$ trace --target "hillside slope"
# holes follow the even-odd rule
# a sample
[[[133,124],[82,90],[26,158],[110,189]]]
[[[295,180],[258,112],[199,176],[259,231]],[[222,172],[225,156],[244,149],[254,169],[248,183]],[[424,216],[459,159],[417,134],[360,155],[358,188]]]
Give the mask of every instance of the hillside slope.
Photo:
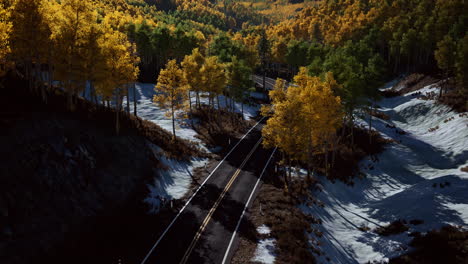
[[[120,134],[116,135],[113,124],[115,112],[110,109],[88,107],[88,102],[78,98],[75,113],[63,109],[65,98],[61,93],[49,95],[47,104],[42,103],[39,97],[27,91],[27,86],[22,80],[10,80],[6,85],[7,89],[1,89],[3,102],[0,112],[0,124],[2,128],[0,136],[0,216],[0,258],[2,263],[25,263],[29,259],[41,255],[54,255],[57,244],[63,245],[65,240],[74,241],[85,225],[93,226],[96,217],[113,215],[113,210],[124,216],[129,212],[121,209],[129,204],[141,208],[142,212],[150,209],[143,202],[148,192],[147,184],[154,182],[165,166],[162,161],[168,161],[167,156],[188,160],[191,155],[196,155],[197,151],[181,139],[171,143],[171,135],[156,125],[152,125],[142,120],[121,117],[123,126]],[[140,129],[129,127],[135,122],[142,124]],[[156,145],[162,150],[157,153],[153,152],[151,147]],[[97,236],[86,243],[92,245],[100,238]],[[165,182],[172,180],[170,175],[164,174]],[[116,224],[116,218],[106,225]],[[90,110],[84,113],[82,109]],[[172,186],[166,183],[166,188]]]
[[[333,183],[322,179],[322,192],[317,193],[318,198],[325,206],[303,207],[305,211],[321,219],[322,225],[313,225],[324,234],[319,239],[324,255],[316,257],[319,263],[364,263],[370,261],[382,261],[402,254],[410,250],[411,232],[426,232],[447,224],[468,227],[468,174],[460,169],[468,165],[468,118],[466,114],[459,114],[452,111],[446,106],[437,104],[431,100],[424,100],[419,96],[439,90],[437,85],[430,85],[416,92],[385,99],[378,103],[381,111],[390,116],[389,122],[374,117],[373,123],[375,127],[383,136],[394,140],[378,158],[362,161],[361,166],[367,178],[356,181],[354,186],[349,186],[339,182]],[[405,220],[409,230],[400,234],[380,236],[374,230],[400,219]]]

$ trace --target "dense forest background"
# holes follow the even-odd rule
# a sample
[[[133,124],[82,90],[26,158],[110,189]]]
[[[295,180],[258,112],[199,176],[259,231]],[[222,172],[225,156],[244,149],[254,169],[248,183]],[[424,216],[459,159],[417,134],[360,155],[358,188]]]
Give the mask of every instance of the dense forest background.
[[[0,74],[15,73],[29,80],[30,89],[41,95],[43,100],[58,86],[67,93],[69,109],[73,109],[74,99],[89,87],[94,103],[115,104],[120,113],[125,95],[129,94],[136,81],[158,83],[156,90],[163,94],[154,99],[160,106],[171,109],[174,124],[175,111],[184,108],[192,96],[197,98],[196,108],[200,107],[199,92],[208,92],[213,109],[221,94],[233,101],[246,102],[253,87],[252,74],[281,78],[297,83],[307,93],[307,87],[318,94],[284,94],[286,84],[278,82],[276,104],[285,100],[292,103],[286,106],[284,114],[301,111],[331,112],[335,115],[313,123],[333,123],[332,127],[322,128],[324,136],[304,135],[308,147],[333,148],[336,137],[329,137],[341,127],[353,127],[356,110],[373,111],[374,103],[381,95],[378,89],[387,81],[402,75],[419,72],[445,80],[438,95],[440,101],[447,103],[460,112],[467,111],[468,83],[467,64],[468,38],[467,34],[468,4],[462,0],[352,0],[286,1],[105,0],[93,1],[67,0],[0,0],[0,7]],[[280,125],[272,135],[277,134],[294,121],[283,117],[276,120]],[[294,103],[301,101],[310,103],[311,110],[294,108]],[[291,139],[291,149],[297,149],[297,139]],[[119,131],[119,116],[116,117],[116,130]],[[350,133],[353,138],[353,128],[341,136]],[[129,101],[126,110],[130,114]],[[308,158],[295,158],[304,161]]]
[[[306,66],[312,76],[322,75],[326,72],[332,72],[339,83],[343,84],[348,96],[358,97],[364,93],[371,95],[377,86],[385,80],[403,73],[418,71],[428,71],[455,78],[459,93],[466,93],[467,13],[467,2],[460,0],[439,1],[389,0],[384,1],[368,0],[289,1],[239,1],[143,0],[61,1],[43,0],[26,1],[1,0],[0,37],[2,49],[0,56],[2,73],[13,67],[20,69],[27,75],[43,66],[48,67],[51,79],[78,84],[68,89],[80,92],[79,82],[94,79],[99,93],[110,95],[116,88],[132,80],[155,81],[160,70],[170,58],[180,61],[196,47],[208,56],[217,55],[222,62],[230,62],[233,56],[243,61],[253,70],[264,71],[291,79],[301,66]],[[124,71],[128,76],[115,74],[123,79],[107,78],[105,67],[112,67],[89,62],[102,62],[114,55],[120,65],[113,68],[130,67]],[[114,53],[108,48],[112,42],[120,44],[120,54]],[[100,79],[107,79],[107,84],[101,84]]]

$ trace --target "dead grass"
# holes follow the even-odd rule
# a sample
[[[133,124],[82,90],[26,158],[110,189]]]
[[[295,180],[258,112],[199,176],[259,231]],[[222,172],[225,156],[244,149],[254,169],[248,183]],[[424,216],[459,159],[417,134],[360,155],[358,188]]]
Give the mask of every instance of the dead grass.
[[[352,139],[350,128],[345,127],[345,135],[349,135],[342,139],[336,148],[335,155],[335,161],[327,173],[325,169],[325,155],[316,155],[313,163],[314,170],[323,174],[326,174],[331,181],[338,180],[351,184],[354,177],[360,174],[359,163],[361,160],[367,156],[371,156],[373,161],[377,163],[378,159],[376,155],[382,152],[387,144],[391,142],[391,140],[385,139],[377,131],[373,130],[369,131],[366,127],[354,127],[352,132],[354,139]],[[333,156],[332,152],[327,153],[329,162],[331,161]],[[340,130],[337,134],[341,134]]]
[[[393,222],[386,226],[380,227],[379,227],[374,231],[378,234],[382,236],[388,236],[398,234],[405,232],[409,230],[409,226],[408,228],[407,223],[405,220],[403,220],[400,219]]]
[[[399,82],[396,86],[398,87],[402,87],[403,88],[399,91],[403,94],[419,90],[429,85],[436,83],[440,81],[440,79],[426,74],[419,73],[415,73],[408,76]]]
[[[374,109],[375,110],[370,111],[368,110],[367,112],[369,113],[370,112],[371,115],[377,118],[388,121],[389,119],[390,121],[390,116],[389,116],[386,114],[382,112],[378,111]]]
[[[359,226],[358,229],[359,230],[363,232],[367,232],[371,230],[371,228],[366,225],[362,224],[364,225]]]
[[[277,239],[278,259],[279,263],[315,263],[309,251],[308,238],[305,232],[312,232],[307,216],[302,213],[295,205],[299,203],[294,196],[290,195],[279,186],[266,185],[265,190],[265,194],[259,198],[259,202],[262,206],[265,215],[264,220],[266,225],[271,227],[272,235]]]
[[[437,100],[439,103],[444,104],[450,107],[455,111],[459,113],[468,112],[468,93],[466,88],[458,87],[453,78],[442,80],[437,76],[419,73],[415,73],[406,77],[396,84],[395,86],[400,88],[398,91],[393,89],[386,90],[381,92],[382,96],[387,97],[393,97],[417,91],[429,85],[437,83],[443,90],[442,96],[439,96],[439,92],[430,94],[422,95],[418,92],[413,94],[424,100]]]
[[[422,236],[417,234],[413,239],[410,245],[416,249],[407,254],[390,260],[390,264],[422,264],[451,263],[455,263],[464,264],[468,263],[468,231],[462,228],[448,225],[438,230],[433,230]]]
[[[440,82],[440,79],[430,75],[419,73],[415,73],[407,76],[397,83],[394,87],[398,87],[400,90],[390,89],[381,92],[382,96],[389,98],[392,97],[400,96],[404,94],[416,91],[421,89],[427,86],[435,83]]]
[[[467,112],[468,110],[468,92],[464,92],[464,93],[459,90],[452,89],[442,95],[442,97],[438,98],[438,101],[443,104],[447,105],[457,112],[460,113]]]
[[[194,130],[198,133],[198,137],[211,147],[220,146],[224,149],[229,146],[229,137],[232,140],[239,137],[253,125],[250,121],[243,120],[240,114],[231,112],[224,109],[213,109],[207,106],[203,106],[199,109],[194,109],[191,116],[199,121],[193,124]]]
[[[317,235],[320,235],[318,231],[311,228],[311,223],[318,223],[319,221],[310,216],[305,215],[297,206],[302,201],[304,196],[297,191],[304,190],[302,193],[308,188],[306,183],[297,181],[291,183],[289,189],[285,189],[285,184],[282,176],[270,171],[267,177],[258,196],[250,210],[251,214],[249,218],[256,226],[267,225],[271,230],[271,234],[276,240],[275,252],[277,256],[275,263],[282,264],[296,264],[315,263],[315,259],[311,253],[311,246],[308,241],[308,234],[313,232]],[[256,248],[256,244],[241,238],[239,248],[234,257],[232,263],[250,263]],[[319,252],[318,249],[312,248],[313,252]]]
[[[464,166],[466,167],[462,167],[460,170],[464,172],[468,173],[468,166]]]

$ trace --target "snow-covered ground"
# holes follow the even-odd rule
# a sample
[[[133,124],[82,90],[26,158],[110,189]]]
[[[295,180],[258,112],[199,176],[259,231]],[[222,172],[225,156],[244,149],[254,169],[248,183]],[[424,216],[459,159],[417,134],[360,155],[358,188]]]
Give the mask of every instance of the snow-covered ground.
[[[431,101],[421,100],[410,93],[399,97],[385,99],[378,103],[380,110],[392,117],[389,121],[373,118],[373,126],[385,137],[393,139],[398,143],[389,144],[385,151],[378,156],[378,161],[374,163],[370,160],[363,161],[361,165],[363,172],[368,176],[364,179],[356,179],[355,185],[351,187],[340,182],[332,183],[320,176],[323,191],[316,193],[317,198],[323,202],[325,206],[301,207],[304,211],[322,219],[322,224],[313,226],[323,232],[323,237],[317,238],[325,255],[317,256],[318,263],[362,263],[385,260],[402,254],[410,249],[408,245],[412,238],[407,235],[414,231],[423,232],[449,224],[468,227],[468,174],[459,169],[468,165],[468,116],[462,116],[452,111],[447,107]],[[385,225],[397,219],[411,220],[420,219],[425,222],[420,225],[410,225],[410,231],[401,234],[382,237],[371,231],[377,227]],[[435,84],[419,91],[423,93],[439,90]],[[391,125],[408,133],[402,136]],[[370,231],[360,231],[359,227],[370,227]]]
[[[167,159],[156,146],[152,146],[155,154],[167,168],[167,170],[161,170],[152,184],[148,185],[149,192],[148,197],[144,200],[150,207],[150,212],[155,213],[160,209],[162,200],[179,199],[183,197],[188,191],[192,182],[193,171],[195,168],[205,166],[208,161],[207,159],[193,159],[190,163]],[[130,88],[130,108],[133,112],[133,101],[135,97],[137,101],[137,115],[142,118],[151,121],[155,123],[172,134],[172,120],[170,116],[166,115],[166,110],[160,108],[153,102],[153,98],[156,93],[154,90],[154,84],[144,83],[136,83],[136,95]],[[176,121],[176,135],[182,138],[198,143],[200,147],[210,151],[204,147],[200,139],[196,138],[197,134],[191,127],[191,120],[181,115]],[[256,116],[260,106],[254,106],[244,105],[244,118],[248,120]],[[202,95],[201,99],[201,103],[207,104],[208,100],[207,95]],[[236,111],[240,113],[242,108],[240,103],[235,104]],[[224,97],[220,96],[220,106],[224,108],[225,102]],[[128,99],[124,98],[124,108]],[[195,98],[192,96],[192,102],[195,103]]]
[[[276,239],[275,239],[271,237],[267,237],[269,238],[260,239],[257,245],[257,246],[256,250],[252,259],[252,261],[259,263],[268,264],[273,264],[276,258],[275,249],[275,247]],[[266,236],[268,236],[271,232],[270,228],[265,225],[263,225],[257,228],[257,232],[261,235]]]
[[[149,213],[157,213],[163,205],[162,202],[165,201],[168,207],[171,199],[180,199],[186,194],[189,189],[192,182],[194,168],[206,166],[207,162],[207,159],[194,159],[190,162],[179,161],[170,159],[163,155],[160,148],[151,143],[148,143],[151,147],[155,156],[158,157],[167,170],[160,170],[158,177],[155,177],[153,183],[148,185],[149,192],[148,196],[143,200],[150,206]]]

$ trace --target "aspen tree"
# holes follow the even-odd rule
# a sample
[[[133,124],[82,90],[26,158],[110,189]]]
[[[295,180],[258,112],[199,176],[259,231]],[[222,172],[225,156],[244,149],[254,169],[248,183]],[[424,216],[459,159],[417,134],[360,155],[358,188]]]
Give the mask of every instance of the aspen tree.
[[[29,81],[31,89],[36,87],[38,80],[39,82],[40,68],[41,63],[45,62],[46,50],[48,46],[51,33],[50,28],[46,21],[44,14],[44,0],[17,0],[13,2],[10,15],[11,25],[11,31],[9,41],[13,59],[18,64],[24,67],[26,76]]]
[[[274,61],[278,63],[286,63],[286,55],[288,51],[288,44],[284,37],[279,37],[279,38],[273,41],[272,44],[271,50],[272,56]]]
[[[77,0],[63,0],[61,6],[60,16],[57,20],[57,33],[55,34],[56,50],[56,54],[57,58],[56,62],[55,73],[56,78],[61,82],[67,92],[68,98],[68,104],[71,110],[74,108],[72,100],[73,96],[84,90],[86,85],[85,54],[84,47],[92,28],[97,22],[97,14],[92,3],[87,1]]]
[[[272,100],[273,104],[284,101],[286,98],[286,82],[284,79],[278,78],[277,77],[273,90],[269,92],[269,95]]]
[[[221,95],[225,86],[227,82],[227,77],[223,65],[218,61],[218,57],[214,56],[208,57],[205,61],[205,63],[201,69],[200,72],[202,79],[204,90],[205,91],[209,92],[210,96],[210,100],[214,108],[214,98],[217,97],[218,99],[218,109],[219,107],[219,95]]]
[[[99,45],[101,46],[102,56],[105,62],[105,65],[102,72],[103,73],[98,80],[96,86],[98,90],[104,97],[109,98],[115,95],[116,107],[116,131],[118,135],[120,129],[119,114],[121,112],[122,102],[126,85],[135,82],[138,76],[139,71],[136,65],[138,62],[137,58],[132,55],[132,45],[125,34],[111,29],[110,27],[106,27],[104,37],[100,39]]]
[[[301,137],[302,149],[305,150],[306,156],[302,156],[300,159],[311,166],[313,155],[317,153],[325,155],[325,161],[326,171],[328,171],[328,157],[327,153],[331,145],[336,134],[336,131],[340,125],[342,120],[342,116],[341,101],[339,97],[335,97],[333,93],[330,84],[334,82],[330,80],[324,82],[318,77],[313,77],[305,78],[301,76],[302,85],[292,88],[292,94],[296,95],[302,106],[301,115],[303,120]],[[329,74],[328,78],[332,78]],[[308,171],[310,174],[310,167]]]
[[[9,37],[11,29],[11,24],[9,21],[10,10],[6,8],[6,7],[0,0],[0,77],[1,77],[6,73],[8,66],[9,62],[7,56],[8,56],[10,52]]]
[[[310,175],[313,156],[317,154],[323,154],[326,158],[326,162],[325,166],[327,171],[329,170],[327,155],[328,150],[333,144],[336,132],[340,125],[343,117],[340,98],[334,95],[332,89],[336,83],[330,73],[323,82],[319,77],[311,77],[306,74],[304,68],[300,68],[300,72],[294,79],[296,85],[288,87],[287,91],[284,92],[284,81],[278,80],[273,91],[270,92],[273,102],[273,113],[261,133],[265,138],[265,145],[269,147],[275,146],[282,150],[287,156],[287,162],[290,167],[293,160],[302,162],[308,165],[308,175]]]
[[[291,168],[293,160],[298,160],[298,153],[301,152],[300,145],[300,137],[297,136],[300,131],[301,115],[300,116],[301,107],[300,102],[291,97],[291,93],[288,89],[288,97],[286,97],[281,100],[276,100],[273,106],[273,113],[262,130],[262,135],[264,138],[263,144],[267,147],[278,147],[286,156],[286,163],[289,168],[289,178],[291,178]],[[291,181],[286,178],[286,182]]]
[[[84,78],[89,82],[91,98],[97,105],[97,96],[95,88],[95,84],[98,79],[104,74],[103,71],[105,71],[105,58],[102,57],[103,53],[99,44],[99,39],[102,38],[104,33],[102,29],[101,25],[96,24],[91,26],[89,33],[85,36],[84,40],[83,59]]]
[[[183,72],[177,64],[176,60],[170,60],[166,65],[166,67],[160,71],[155,89],[157,93],[152,100],[156,103],[162,108],[169,108],[168,114],[172,117],[173,138],[175,139],[176,135],[175,128],[175,111],[183,108],[187,98],[187,81],[184,76]]]
[[[196,104],[199,109],[200,105],[200,99],[199,94],[203,89],[204,84],[202,80],[201,70],[203,65],[205,62],[205,58],[201,53],[198,48],[193,50],[191,55],[185,56],[181,64],[185,77],[188,83],[189,88],[188,93],[189,93],[189,97],[190,111],[191,109],[191,104],[190,91],[195,91],[196,95]]]
[[[61,4],[55,1],[48,0],[43,2],[43,7],[46,23],[48,23],[51,32],[50,37],[47,44],[43,44],[46,49],[46,58],[45,63],[47,66],[47,81],[49,89],[53,89],[52,85],[54,80],[54,70],[56,67],[56,63],[59,58],[59,56],[57,52],[58,48],[57,35],[59,33],[60,25],[59,21],[62,17],[62,11]]]
[[[252,68],[254,68],[258,66],[261,62],[261,56],[260,58],[261,53],[259,52],[260,36],[253,34],[248,34],[248,35],[244,37],[239,33],[238,33],[234,36],[234,40],[238,40],[239,44],[244,46],[245,59],[248,66]]]

